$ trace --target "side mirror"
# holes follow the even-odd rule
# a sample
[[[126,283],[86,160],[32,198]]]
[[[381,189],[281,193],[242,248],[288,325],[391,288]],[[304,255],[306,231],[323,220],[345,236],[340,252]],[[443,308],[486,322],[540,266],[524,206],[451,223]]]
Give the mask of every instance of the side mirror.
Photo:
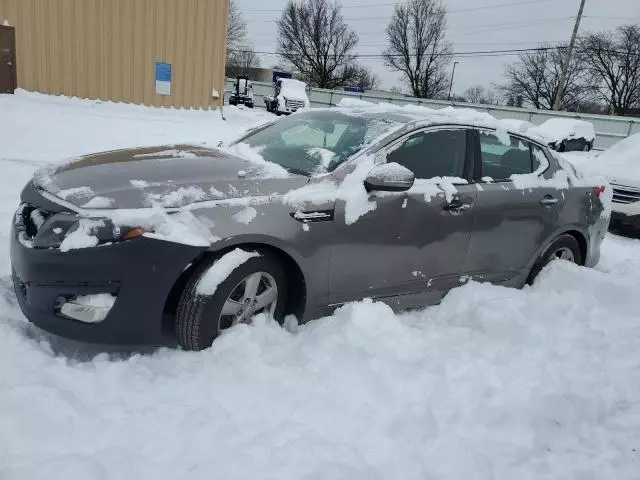
[[[374,167],[369,173],[365,181],[365,186],[368,191],[377,191],[400,192],[409,190],[413,185],[415,181],[415,176],[413,172],[406,168],[396,163],[386,163]]]

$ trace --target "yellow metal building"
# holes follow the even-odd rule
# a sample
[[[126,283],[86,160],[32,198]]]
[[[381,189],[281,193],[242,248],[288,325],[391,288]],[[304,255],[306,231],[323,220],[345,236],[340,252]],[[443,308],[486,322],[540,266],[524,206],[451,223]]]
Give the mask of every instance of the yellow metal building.
[[[216,107],[223,102],[228,0],[0,0],[0,25],[5,21],[14,29],[18,88],[45,93],[168,107]]]

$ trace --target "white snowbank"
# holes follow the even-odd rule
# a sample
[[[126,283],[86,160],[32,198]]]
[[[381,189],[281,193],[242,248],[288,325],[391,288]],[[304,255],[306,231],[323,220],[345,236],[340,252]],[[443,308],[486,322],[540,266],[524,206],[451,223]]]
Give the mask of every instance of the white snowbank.
[[[196,286],[197,294],[209,296],[214,294],[218,286],[235,270],[250,259],[261,256],[256,252],[248,252],[238,248],[224,255],[213,264],[210,269],[205,272]]]
[[[579,168],[586,173],[603,175],[613,181],[627,185],[630,183],[634,185],[640,185],[640,134],[635,134],[619,142],[590,161],[580,164]]]
[[[575,138],[584,138],[590,142],[595,141],[595,130],[593,125],[589,122],[576,119],[562,118],[555,118],[546,121],[538,126],[530,129],[526,132],[543,138],[549,142],[559,142],[564,139]]]

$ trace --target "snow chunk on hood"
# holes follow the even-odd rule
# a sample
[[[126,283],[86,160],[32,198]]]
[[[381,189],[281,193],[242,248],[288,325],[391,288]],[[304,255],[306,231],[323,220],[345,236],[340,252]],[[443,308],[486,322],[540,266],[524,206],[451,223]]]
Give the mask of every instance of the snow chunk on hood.
[[[261,154],[261,149],[252,147],[246,143],[243,142],[219,148],[219,150],[249,162],[259,168],[261,176],[265,178],[286,178],[290,176],[288,171],[280,165],[265,160]]]
[[[199,295],[210,296],[214,294],[218,286],[236,269],[250,259],[261,256],[256,252],[248,252],[236,247],[236,249],[224,255],[211,266],[203,275],[196,286],[196,291]]]

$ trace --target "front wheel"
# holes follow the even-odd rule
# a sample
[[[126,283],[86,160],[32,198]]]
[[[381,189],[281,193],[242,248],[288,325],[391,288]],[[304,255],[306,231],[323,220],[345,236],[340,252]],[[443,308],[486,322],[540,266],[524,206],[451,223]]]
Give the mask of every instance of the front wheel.
[[[531,285],[543,269],[551,262],[555,260],[563,260],[582,265],[584,260],[582,257],[580,246],[576,238],[568,234],[563,234],[554,240],[551,244],[542,254],[536,262],[527,280],[527,284]]]
[[[179,300],[175,325],[178,342],[186,350],[201,350],[211,346],[215,338],[223,331],[239,324],[249,323],[254,315],[263,313],[281,322],[284,317],[287,294],[287,287],[285,270],[277,260],[268,255],[255,256],[233,269],[211,294],[203,294],[200,286],[203,279],[225,274],[225,256],[208,260],[198,267],[187,284]]]

